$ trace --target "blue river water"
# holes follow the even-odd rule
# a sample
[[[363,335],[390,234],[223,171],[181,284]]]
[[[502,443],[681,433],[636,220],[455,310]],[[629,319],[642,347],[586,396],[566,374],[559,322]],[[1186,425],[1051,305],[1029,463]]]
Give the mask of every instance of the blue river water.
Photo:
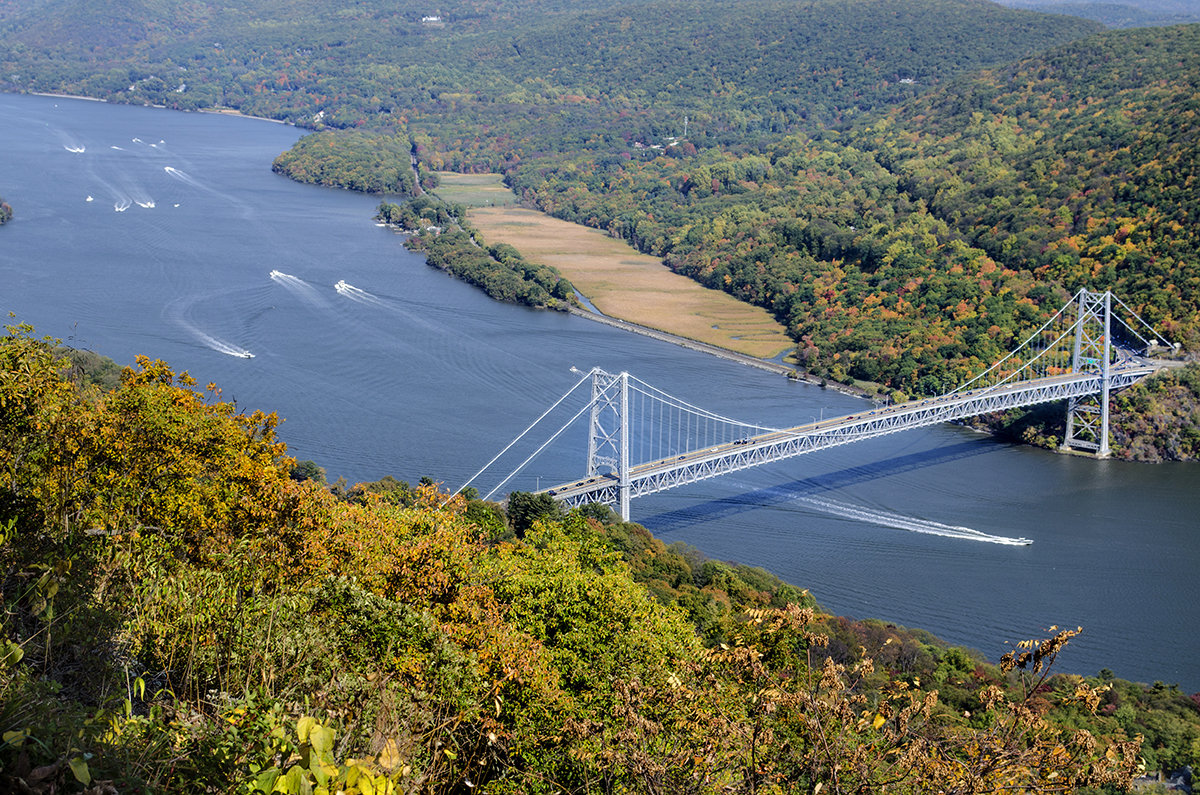
[[[16,220],[0,229],[0,309],[48,334],[130,364],[138,353],[165,360],[204,383],[215,382],[240,408],[276,411],[291,452],[353,482],[390,475],[413,481],[426,474],[457,488],[578,379],[569,368],[624,370],[706,409],[775,427],[861,409],[859,400],[578,318],[503,305],[425,265],[394,233],[371,222],[377,199],[297,184],[271,173],[270,162],[302,133],[285,125],[212,114],[189,114],[60,98],[0,95],[0,194],[15,207]],[[1086,628],[1059,658],[1063,670],[1091,674],[1106,666],[1122,677],[1200,690],[1200,605],[1193,595],[1200,564],[1200,466],[1100,462],[1007,445],[962,428],[946,426],[910,432],[802,457],[634,501],[633,516],[664,540],[690,543],[712,557],[763,566],[813,593],[832,612],[920,627],[996,658],[1013,642],[1039,636],[1050,625]],[[586,430],[577,423],[508,486],[526,490],[583,474]],[[527,453],[525,447],[475,483],[485,494]],[[1034,539],[1028,547],[976,541],[975,534]]]

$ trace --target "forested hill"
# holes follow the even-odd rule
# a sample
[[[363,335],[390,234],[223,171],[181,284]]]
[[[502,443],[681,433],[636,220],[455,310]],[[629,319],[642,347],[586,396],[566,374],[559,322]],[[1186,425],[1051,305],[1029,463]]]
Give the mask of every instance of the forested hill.
[[[555,215],[608,229],[705,284],[767,307],[788,323],[808,371],[834,379],[879,381],[906,392],[937,393],[999,358],[1079,287],[1115,288],[1174,341],[1196,347],[1198,292],[1195,189],[1200,26],[1109,32],[1026,61],[943,86],[851,131],[779,137],[770,143],[648,159],[561,157],[525,163],[508,176],[523,197]]]
[[[9,90],[67,91],[129,102],[148,102],[186,109],[218,105],[311,126],[408,125],[451,143],[511,137],[509,147],[527,151],[532,141],[560,139],[556,117],[609,134],[638,133],[691,116],[693,133],[703,138],[718,130],[778,132],[783,127],[841,120],[845,115],[904,99],[957,73],[1008,61],[1097,31],[1100,25],[1080,19],[1009,10],[980,0],[814,0],[802,5],[776,0],[662,2],[592,2],[584,13],[559,2],[442,3],[435,14],[425,2],[369,0],[352,4],[313,0],[239,3],[141,0],[128,4],[96,4],[73,0],[46,0],[0,11],[0,87]],[[588,139],[576,129],[570,139]],[[538,134],[548,120],[550,135]]]
[[[1195,336],[1195,317],[1200,304],[1200,147],[1200,24],[1161,29],[1113,32],[959,82],[916,99],[853,136],[855,144],[871,151],[898,178],[901,189],[1003,265],[1068,288],[1112,289],[1134,302],[1147,319],[1175,338]]]

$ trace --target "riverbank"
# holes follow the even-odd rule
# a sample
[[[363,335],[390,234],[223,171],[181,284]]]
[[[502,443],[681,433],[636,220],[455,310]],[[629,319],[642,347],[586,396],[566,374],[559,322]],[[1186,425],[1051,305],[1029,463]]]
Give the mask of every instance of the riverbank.
[[[57,98],[84,100],[88,101],[106,103],[106,99],[101,98],[70,94],[45,92],[28,92],[30,95]]]
[[[200,108],[196,112],[230,116],[235,116],[243,118],[253,119],[282,125],[295,126],[290,122],[282,120],[248,114],[229,108],[217,108]]]
[[[285,125],[292,125],[292,123],[282,120],[248,114],[231,108],[198,108],[195,112],[230,116],[234,116]],[[107,103],[108,99],[74,94],[30,91],[28,95],[56,98],[83,100],[92,102]],[[143,106],[164,109],[169,109],[167,105],[148,103]],[[184,110],[180,112],[190,112]]]
[[[633,333],[678,345],[691,350],[705,353],[755,368],[797,379],[802,378],[794,368],[779,362],[761,359],[649,327],[575,307],[567,309],[571,314]]]
[[[666,268],[658,258],[636,252],[628,243],[591,228],[554,218],[537,211],[512,205],[515,198],[503,184],[501,175],[462,175],[441,173],[437,195],[444,200],[469,206],[468,220],[488,244],[505,243],[518,250],[527,260],[555,267],[604,315],[640,327],[758,360],[772,361],[795,347],[784,326],[762,308],[747,304],[721,291],[711,290]]]

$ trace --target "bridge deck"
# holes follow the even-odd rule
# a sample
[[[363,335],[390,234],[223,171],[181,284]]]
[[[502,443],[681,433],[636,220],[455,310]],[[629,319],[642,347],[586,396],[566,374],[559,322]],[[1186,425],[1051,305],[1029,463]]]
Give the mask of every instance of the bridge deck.
[[[630,497],[638,497],[742,469],[823,449],[911,429],[1007,409],[1099,393],[1104,385],[1101,373],[1076,373],[1037,379],[1009,385],[926,399],[866,411],[766,433],[630,467],[629,476]],[[568,482],[542,490],[570,507],[593,502],[618,504],[621,486],[615,473]],[[1155,365],[1127,359],[1109,370],[1109,388],[1116,390],[1133,384],[1155,371]]]

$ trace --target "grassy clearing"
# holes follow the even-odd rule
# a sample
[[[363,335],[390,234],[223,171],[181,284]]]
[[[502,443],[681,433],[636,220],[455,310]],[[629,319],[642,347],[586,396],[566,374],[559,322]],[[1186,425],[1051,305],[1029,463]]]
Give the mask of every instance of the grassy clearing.
[[[449,172],[439,172],[439,186],[432,192],[446,202],[462,204],[469,207],[503,206],[516,204],[516,196],[503,184],[501,175],[492,173],[482,174],[460,174]]]
[[[664,267],[658,259],[637,253],[629,245],[590,228],[556,219],[538,212],[514,206],[475,206],[468,217],[489,243],[504,242],[516,247],[527,259],[558,268],[600,311],[617,318],[759,358],[771,358],[794,347],[783,326],[762,309],[737,300],[723,292],[711,290]]]

